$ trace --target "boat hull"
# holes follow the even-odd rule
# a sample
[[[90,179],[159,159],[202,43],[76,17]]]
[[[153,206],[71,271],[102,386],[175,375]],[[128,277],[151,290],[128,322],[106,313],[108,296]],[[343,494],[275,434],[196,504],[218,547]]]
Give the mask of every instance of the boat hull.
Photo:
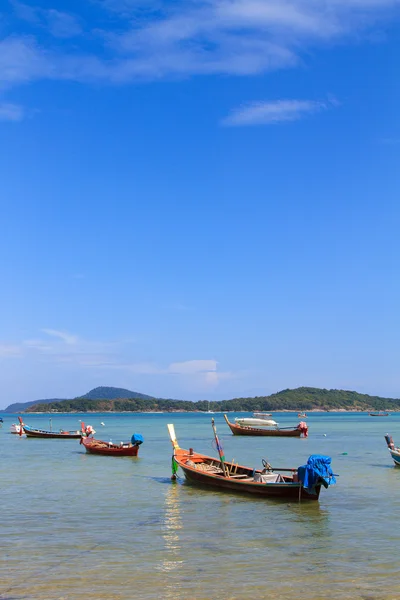
[[[400,467],[400,451],[396,450],[389,450],[392,458],[395,464],[395,466]]]
[[[267,483],[257,482],[253,480],[253,473],[261,474],[261,471],[253,471],[250,469],[229,463],[224,463],[228,471],[234,470],[235,474],[230,476],[224,476],[223,473],[219,474],[213,474],[200,471],[196,467],[188,466],[187,461],[206,460],[214,464],[222,464],[214,459],[194,453],[189,453],[185,450],[179,449],[175,454],[174,458],[182,470],[188,482],[203,487],[210,487],[223,490],[227,490],[242,493],[255,495],[273,499],[281,499],[294,501],[305,500],[311,500],[318,501],[321,487],[320,483],[314,487],[315,493],[311,494],[304,488],[301,482],[294,481],[293,475],[285,477],[286,480],[278,483]],[[247,475],[246,479],[235,479],[237,472],[243,472]],[[287,469],[290,473],[295,473],[296,470]]]
[[[369,413],[369,416],[376,417],[388,417],[389,415],[389,413]]]
[[[49,431],[32,429],[28,426],[23,426],[23,430],[27,437],[38,438],[66,439],[78,439],[82,437],[82,432],[68,432],[70,431],[62,432],[53,432]]]
[[[302,430],[298,428],[288,429],[267,429],[252,427],[244,426],[232,423],[228,419],[225,414],[224,416],[226,421],[231,430],[234,435],[257,436],[284,437],[300,437],[302,433]]]
[[[105,456],[127,456],[134,457],[138,455],[139,445],[128,445],[120,446],[103,441],[92,438],[81,438],[81,443],[85,448],[87,452],[91,454],[95,454]]]

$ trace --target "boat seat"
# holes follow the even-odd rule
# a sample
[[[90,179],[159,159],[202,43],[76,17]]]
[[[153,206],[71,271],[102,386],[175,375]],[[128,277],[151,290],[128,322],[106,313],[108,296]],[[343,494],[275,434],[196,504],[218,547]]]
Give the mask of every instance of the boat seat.
[[[243,479],[244,478],[248,478],[248,475],[244,474],[234,474],[236,475],[231,475],[228,477],[232,478],[236,478],[240,479],[239,478]]]

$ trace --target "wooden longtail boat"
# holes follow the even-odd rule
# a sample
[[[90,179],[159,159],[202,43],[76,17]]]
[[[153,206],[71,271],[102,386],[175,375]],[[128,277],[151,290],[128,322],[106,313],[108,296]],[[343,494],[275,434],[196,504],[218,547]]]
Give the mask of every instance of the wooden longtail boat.
[[[390,453],[393,460],[396,466],[400,467],[400,447],[395,447],[392,437],[387,434],[384,436]]]
[[[375,412],[371,412],[370,411],[369,416],[376,417],[385,417],[389,416],[389,413],[387,412],[382,411],[379,411]]]
[[[94,429],[89,425],[85,429],[84,423],[81,423],[81,431],[78,430],[74,431],[65,431],[61,429],[57,431],[36,429],[23,423],[23,419],[21,417],[17,417],[20,423],[21,429],[19,435],[25,433],[27,437],[42,438],[72,439],[78,439],[84,436],[88,436],[95,433]]]
[[[88,453],[101,455],[114,456],[138,456],[139,447],[143,442],[143,437],[139,434],[133,434],[130,442],[115,444],[109,442],[98,440],[94,438],[81,438],[80,442],[85,448]]]
[[[260,436],[287,437],[299,437],[303,434],[306,438],[308,435],[308,428],[306,423],[301,422],[297,427],[285,428],[281,428],[277,427],[269,429],[265,428],[259,428],[251,426],[245,426],[235,423],[230,422],[225,413],[224,415],[225,420],[234,435]]]
[[[172,479],[176,479],[176,472],[180,466],[188,482],[204,486],[209,486],[224,490],[249,493],[267,497],[298,501],[303,500],[318,500],[320,494],[321,486],[327,487],[336,481],[330,467],[330,458],[318,456],[310,457],[307,465],[293,469],[273,469],[264,459],[262,462],[264,469],[258,470],[240,465],[233,462],[226,462],[213,425],[218,450],[220,454],[220,460],[196,452],[191,448],[187,450],[180,448],[177,441],[173,424],[168,424],[169,435],[173,446],[173,474]],[[326,469],[321,471],[321,476],[315,475],[311,477],[310,473],[311,463],[317,464],[318,459]]]

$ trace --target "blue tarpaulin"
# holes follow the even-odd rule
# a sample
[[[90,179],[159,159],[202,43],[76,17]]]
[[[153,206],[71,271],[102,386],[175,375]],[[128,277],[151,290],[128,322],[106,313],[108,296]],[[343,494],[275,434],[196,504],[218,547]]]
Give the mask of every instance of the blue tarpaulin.
[[[298,473],[299,479],[303,484],[304,487],[312,494],[316,484],[321,483],[326,489],[329,485],[337,483],[331,468],[331,457],[320,455],[311,455],[308,460],[306,465],[304,465],[298,468]]]
[[[142,444],[144,440],[142,435],[140,434],[134,433],[131,438],[131,441],[132,445],[138,445]]]

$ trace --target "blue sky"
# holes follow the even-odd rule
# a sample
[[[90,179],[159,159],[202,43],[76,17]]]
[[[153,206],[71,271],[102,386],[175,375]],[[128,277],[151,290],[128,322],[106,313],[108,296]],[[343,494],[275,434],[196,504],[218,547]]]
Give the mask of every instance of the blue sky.
[[[400,2],[396,0],[143,0],[80,0],[26,3],[5,0],[0,11],[0,161],[1,219],[0,371],[3,407],[12,402],[51,397],[75,397],[98,385],[120,386],[158,396],[192,399],[263,395],[299,385],[349,389],[399,398],[399,217],[400,81],[398,77]]]

